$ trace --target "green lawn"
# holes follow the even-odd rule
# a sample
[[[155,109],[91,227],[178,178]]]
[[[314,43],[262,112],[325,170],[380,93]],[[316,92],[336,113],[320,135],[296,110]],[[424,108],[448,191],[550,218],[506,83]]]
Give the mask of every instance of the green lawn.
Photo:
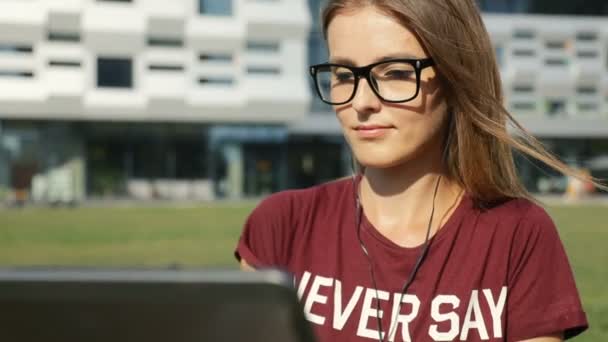
[[[224,204],[213,204],[198,208],[129,208],[33,209],[0,211],[0,266],[33,265],[58,265],[131,266],[166,266],[177,264],[188,267],[205,266],[236,267],[232,252],[246,216],[255,204],[249,203],[232,206]],[[558,226],[575,272],[576,278],[592,328],[576,341],[608,341],[608,207],[553,207],[549,209]]]

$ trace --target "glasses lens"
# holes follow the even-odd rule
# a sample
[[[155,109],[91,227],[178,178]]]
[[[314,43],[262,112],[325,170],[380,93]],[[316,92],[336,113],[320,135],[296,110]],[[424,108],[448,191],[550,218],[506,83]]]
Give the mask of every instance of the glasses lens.
[[[417,87],[416,72],[414,66],[408,63],[398,62],[388,62],[376,66],[371,70],[372,85],[382,98],[388,101],[406,101],[412,99],[417,94]]]
[[[351,70],[343,67],[335,66],[325,66],[318,69],[316,75],[316,82],[321,96],[324,101],[334,104],[338,104],[343,103],[349,100],[353,93],[355,85],[355,77]]]

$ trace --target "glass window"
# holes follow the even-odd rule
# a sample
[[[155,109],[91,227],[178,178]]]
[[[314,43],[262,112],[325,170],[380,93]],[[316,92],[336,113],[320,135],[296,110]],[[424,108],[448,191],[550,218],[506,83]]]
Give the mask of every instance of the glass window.
[[[561,99],[550,99],[546,101],[547,110],[547,114],[550,116],[558,116],[566,114],[566,101]]]
[[[583,102],[577,104],[578,110],[581,112],[597,112],[599,107],[597,103],[589,102]]]
[[[274,53],[278,52],[280,48],[280,46],[279,42],[256,41],[248,41],[247,44],[247,50],[250,52]]]
[[[81,66],[81,64],[79,61],[65,60],[50,60],[47,64],[51,67],[61,67],[76,68]]]
[[[184,67],[182,65],[174,64],[150,64],[147,68],[151,71],[159,71],[176,72],[180,72],[184,71]]]
[[[596,32],[588,32],[582,31],[584,32],[578,32],[576,36],[576,39],[579,41],[596,41],[598,38],[598,36]]]
[[[608,14],[608,7],[605,0],[587,0],[578,2],[569,0],[481,0],[477,0],[482,11],[502,13],[521,13],[575,15],[593,15],[595,16]]]
[[[97,86],[100,87],[123,88],[133,88],[133,81],[132,60],[129,58],[98,58],[97,65]]]
[[[580,85],[582,86],[578,86],[577,89],[578,94],[585,95],[593,95],[597,94],[598,91],[596,87],[594,86],[588,86]]]
[[[231,63],[233,60],[233,56],[230,54],[201,54],[198,59],[204,62],[212,62]]]
[[[149,46],[160,47],[183,47],[183,40],[180,38],[174,38],[154,37],[148,37],[148,44]]]
[[[545,59],[545,65],[550,66],[566,66],[568,63],[566,59],[562,58],[549,58]]]
[[[511,108],[516,111],[532,111],[536,109],[536,106],[534,102],[515,102],[511,103]]]
[[[281,71],[279,67],[275,67],[257,66],[248,66],[247,69],[247,73],[249,74],[270,75],[277,75],[281,73]]]
[[[534,86],[530,85],[516,85],[513,87],[513,91],[517,93],[530,93],[534,91]]]
[[[233,78],[225,77],[201,77],[198,82],[202,85],[222,86],[226,86],[230,87],[234,85],[235,82]]]
[[[517,13],[528,12],[530,5],[530,0],[478,0],[478,3],[481,10],[486,12],[505,13]]]
[[[556,50],[560,50],[564,49],[566,45],[564,41],[552,40],[554,41],[547,41],[545,44],[545,45],[547,49]]]
[[[199,13],[204,15],[227,16],[231,16],[233,12],[232,0],[199,0]]]
[[[531,30],[523,29],[518,29],[513,32],[513,37],[516,39],[523,39],[521,40],[529,39],[533,39],[535,36],[535,32]]]
[[[81,38],[79,33],[75,32],[49,32],[48,35],[48,40],[51,41],[72,42],[80,42]]]
[[[509,12],[508,0],[479,0],[478,2],[480,7],[482,11],[493,12]]]
[[[33,47],[31,46],[17,45],[4,44],[0,44],[0,53],[33,53]]]
[[[608,8],[605,0],[589,0],[581,1],[559,0],[525,0],[529,2],[528,11],[529,13],[546,14],[577,15],[591,15],[596,16],[604,14],[608,14]]]
[[[593,59],[598,57],[598,52],[594,50],[581,50],[577,52],[577,54],[578,58],[585,59]]]
[[[513,56],[522,57],[533,57],[536,55],[536,51],[529,49],[515,49],[513,52]]]
[[[34,77],[34,73],[30,71],[25,71],[5,70],[0,70],[0,77],[9,77],[28,78],[32,78]]]

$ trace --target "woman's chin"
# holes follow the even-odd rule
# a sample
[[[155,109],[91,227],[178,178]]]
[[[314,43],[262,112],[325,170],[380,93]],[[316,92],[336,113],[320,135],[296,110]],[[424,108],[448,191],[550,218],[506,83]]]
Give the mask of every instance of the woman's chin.
[[[362,158],[358,160],[359,164],[366,168],[372,169],[386,169],[393,168],[399,166],[404,163],[402,159],[394,158]]]

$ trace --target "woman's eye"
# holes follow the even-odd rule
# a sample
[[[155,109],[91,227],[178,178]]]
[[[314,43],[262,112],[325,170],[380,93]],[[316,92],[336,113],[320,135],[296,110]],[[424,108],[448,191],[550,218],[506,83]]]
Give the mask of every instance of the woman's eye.
[[[412,77],[413,73],[413,71],[409,70],[389,70],[384,73],[384,77],[386,77],[394,79],[408,79]]]
[[[337,81],[342,82],[348,81],[352,79],[353,75],[354,74],[350,73],[345,72],[343,73],[336,73],[335,76]]]

